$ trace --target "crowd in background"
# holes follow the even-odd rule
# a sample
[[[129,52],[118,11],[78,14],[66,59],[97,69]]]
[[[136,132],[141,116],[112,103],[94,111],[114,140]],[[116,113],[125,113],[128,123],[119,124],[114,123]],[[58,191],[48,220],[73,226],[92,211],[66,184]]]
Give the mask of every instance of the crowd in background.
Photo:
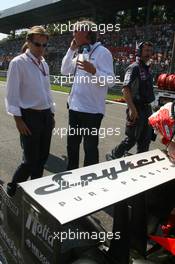
[[[160,73],[168,72],[171,60],[171,55],[173,43],[175,28],[175,24],[165,24],[163,25],[150,25],[146,27],[144,26],[140,27],[136,26],[131,28],[123,28],[118,32],[107,32],[104,34],[99,34],[99,40],[112,52],[114,60],[114,67],[116,75],[120,76],[121,82],[123,79],[124,73],[127,66],[134,61],[135,57],[135,53],[136,43],[142,42],[144,40],[148,40],[154,43],[154,54],[152,58],[152,68],[154,76],[155,81]],[[60,67],[62,59],[66,52],[66,51],[70,44],[72,37],[72,33],[66,33],[53,35],[50,38],[46,56],[46,58],[49,64],[51,74],[59,74]],[[7,70],[10,61],[13,57],[19,54],[22,46],[25,40],[19,37],[17,39],[9,40],[0,42],[0,70]]]

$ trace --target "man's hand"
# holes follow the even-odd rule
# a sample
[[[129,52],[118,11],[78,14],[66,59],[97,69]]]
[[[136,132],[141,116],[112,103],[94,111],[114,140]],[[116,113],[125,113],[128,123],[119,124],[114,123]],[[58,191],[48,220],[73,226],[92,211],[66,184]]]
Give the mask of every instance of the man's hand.
[[[96,73],[96,69],[93,64],[87,61],[83,61],[83,62],[78,60],[77,63],[78,68],[85,71],[90,73],[94,75]]]
[[[74,52],[77,48],[78,50],[78,46],[74,38],[71,43],[70,47]]]
[[[122,90],[123,94],[128,106],[129,110],[129,118],[131,123],[134,124],[139,117],[137,110],[133,102],[132,95],[129,87],[128,86],[124,86]]]
[[[130,119],[134,124],[136,121],[139,117],[138,113],[135,107],[131,107],[133,108],[129,108],[129,115]]]
[[[16,126],[20,134],[25,135],[27,136],[32,134],[31,132],[25,123],[20,116],[14,116],[15,122],[16,122]]]

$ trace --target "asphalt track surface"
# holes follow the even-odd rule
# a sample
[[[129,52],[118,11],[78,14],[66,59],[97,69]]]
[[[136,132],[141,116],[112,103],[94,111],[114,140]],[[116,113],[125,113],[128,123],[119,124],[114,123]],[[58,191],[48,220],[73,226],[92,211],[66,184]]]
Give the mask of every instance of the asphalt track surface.
[[[19,135],[16,128],[13,118],[6,113],[4,101],[5,95],[5,83],[0,82],[0,151],[0,179],[6,184],[11,178],[15,170],[21,161],[22,154],[19,139]],[[66,136],[61,137],[60,132],[58,135],[58,128],[64,128],[64,132],[68,126],[68,113],[66,108],[67,94],[62,93],[53,91],[53,97],[56,104],[56,115],[55,113],[56,126],[55,135],[53,135],[52,140],[49,159],[45,167],[44,175],[51,175],[66,169],[67,154],[66,151]],[[126,105],[117,103],[106,102],[106,114],[103,119],[101,127],[103,128],[101,133],[99,145],[100,161],[101,162],[105,161],[105,154],[108,152],[124,138],[125,117],[125,113]],[[110,230],[112,226],[112,208],[109,208],[109,210],[100,211],[93,216],[99,219],[106,230]],[[120,135],[109,135],[104,137],[104,129],[108,129],[106,128],[120,129]],[[150,145],[150,149],[158,148],[163,149],[163,147],[158,140]],[[84,166],[83,165],[83,149],[81,145],[80,156],[80,167]],[[143,260],[138,262],[134,262],[140,264],[145,263]],[[135,154],[135,147],[130,152]]]

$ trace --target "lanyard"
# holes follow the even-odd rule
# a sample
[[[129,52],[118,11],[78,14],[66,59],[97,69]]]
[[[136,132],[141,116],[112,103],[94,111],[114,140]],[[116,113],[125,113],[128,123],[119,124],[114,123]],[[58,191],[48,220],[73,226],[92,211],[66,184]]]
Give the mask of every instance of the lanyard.
[[[101,43],[97,45],[90,53],[89,57],[90,59],[92,55],[96,49],[100,46],[101,46]]]
[[[45,77],[47,75],[43,65],[41,61],[42,70],[39,66],[37,62],[36,64],[36,61],[30,56],[26,53],[26,54],[32,61],[42,73]]]
[[[100,46],[101,46],[101,43],[99,44],[91,51],[89,55],[89,59],[90,59],[95,50]],[[73,75],[75,76],[77,69],[77,62],[79,58],[79,53],[76,60],[76,64],[75,69]]]

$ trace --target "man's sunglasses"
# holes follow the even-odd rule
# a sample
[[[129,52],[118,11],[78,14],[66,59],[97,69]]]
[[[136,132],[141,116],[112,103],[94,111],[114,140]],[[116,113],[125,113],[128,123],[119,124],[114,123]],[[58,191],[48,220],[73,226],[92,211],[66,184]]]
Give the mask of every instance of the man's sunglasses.
[[[31,41],[32,43],[33,44],[37,47],[41,47],[46,48],[48,44],[49,43],[40,43],[35,41]]]

